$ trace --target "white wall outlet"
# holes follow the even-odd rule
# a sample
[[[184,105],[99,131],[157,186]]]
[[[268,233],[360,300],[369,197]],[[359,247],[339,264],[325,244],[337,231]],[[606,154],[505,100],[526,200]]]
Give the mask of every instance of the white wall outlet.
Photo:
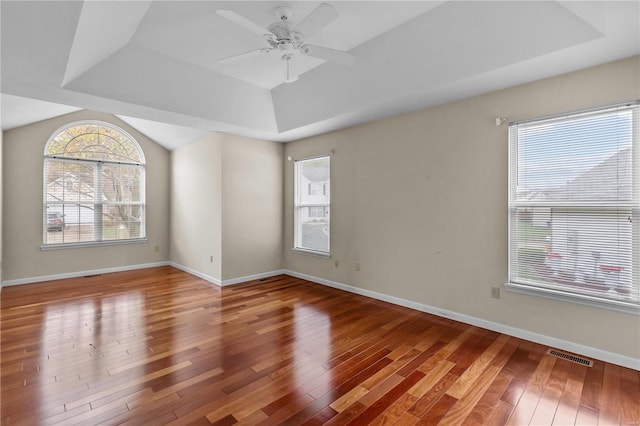
[[[334,265],[337,269],[339,266],[339,260],[335,259],[337,260],[334,260]]]
[[[154,247],[154,251],[157,252],[159,251],[159,245],[155,245]]]
[[[495,299],[499,299],[501,298],[500,291],[500,287],[491,287],[491,297]]]
[[[355,262],[355,271],[360,271],[361,267],[361,265],[359,261],[357,262]]]
[[[213,261],[213,256],[210,256],[210,263],[213,263],[214,259]]]

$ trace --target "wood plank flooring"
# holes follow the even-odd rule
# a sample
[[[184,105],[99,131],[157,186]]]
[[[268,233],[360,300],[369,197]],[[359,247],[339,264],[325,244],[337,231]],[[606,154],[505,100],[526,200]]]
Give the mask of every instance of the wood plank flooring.
[[[537,425],[640,424],[640,372],[597,361],[590,368],[544,354],[548,347],[282,275],[224,288],[214,287],[193,276],[168,266],[150,269],[4,288],[2,292],[0,355],[1,425],[211,425],[254,424],[327,425],[477,425],[486,424]]]

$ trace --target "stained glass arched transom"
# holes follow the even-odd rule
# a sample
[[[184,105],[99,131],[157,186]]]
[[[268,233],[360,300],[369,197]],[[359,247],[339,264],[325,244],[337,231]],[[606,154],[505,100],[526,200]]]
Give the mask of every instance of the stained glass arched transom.
[[[45,150],[45,155],[63,158],[84,159],[140,164],[144,164],[144,157],[142,151],[136,141],[124,131],[107,123],[97,122],[81,122],[71,124],[60,129],[49,141]]]

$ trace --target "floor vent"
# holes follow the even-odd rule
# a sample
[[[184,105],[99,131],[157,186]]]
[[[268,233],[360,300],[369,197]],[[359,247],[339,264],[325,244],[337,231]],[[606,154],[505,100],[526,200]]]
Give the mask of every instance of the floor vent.
[[[547,352],[549,355],[560,358],[582,365],[589,367],[593,367],[593,361],[588,359],[573,355],[555,350],[549,349]]]

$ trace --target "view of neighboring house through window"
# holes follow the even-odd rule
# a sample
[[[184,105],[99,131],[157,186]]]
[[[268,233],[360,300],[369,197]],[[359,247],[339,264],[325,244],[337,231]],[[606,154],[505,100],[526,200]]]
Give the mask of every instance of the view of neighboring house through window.
[[[329,254],[330,250],[329,231],[330,227],[329,215],[330,211],[330,160],[328,156],[295,161],[295,216],[294,247],[301,250],[313,252],[320,254]]]
[[[606,306],[635,310],[640,306],[639,266],[640,258],[640,217],[639,106],[635,103],[560,117],[512,124],[510,128],[510,266],[508,287],[517,291],[536,292]]]
[[[72,123],[58,130],[47,143],[44,154],[44,192],[43,241],[45,246],[101,243],[126,240],[139,240],[145,238],[145,169],[143,152],[135,140],[121,129],[107,123],[88,121]]]

